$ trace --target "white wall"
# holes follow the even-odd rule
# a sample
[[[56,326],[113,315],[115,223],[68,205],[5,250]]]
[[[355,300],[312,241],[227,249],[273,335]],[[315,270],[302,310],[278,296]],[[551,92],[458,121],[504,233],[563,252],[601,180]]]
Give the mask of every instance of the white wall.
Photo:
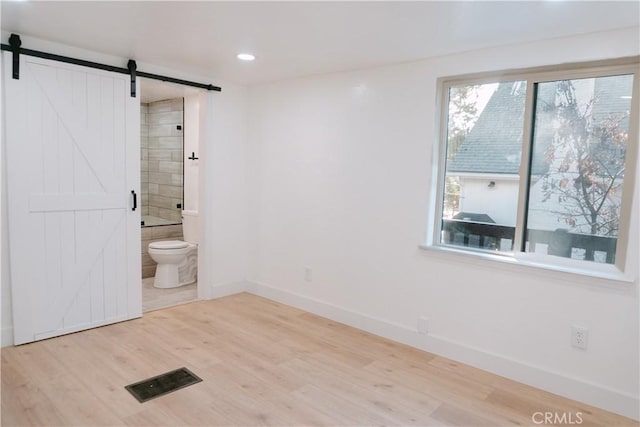
[[[250,93],[249,163],[250,167],[250,277],[253,292],[303,307],[339,320],[561,394],[638,418],[639,303],[637,278],[633,284],[616,283],[418,249],[424,241],[429,216],[436,109],[436,78],[443,76],[625,56],[639,55],[638,28],[471,52],[394,66],[298,79],[253,88]],[[589,327],[589,350],[583,351],[570,347],[571,324]],[[415,333],[418,316],[429,316],[430,333],[426,336]],[[312,282],[304,281],[305,267],[312,268]],[[631,239],[637,244],[637,220]]]
[[[208,284],[207,288],[198,288],[199,298],[210,298],[237,292],[244,289],[248,267],[247,196],[247,170],[246,166],[247,152],[246,136],[247,120],[247,92],[245,88],[225,84],[221,93],[212,93],[200,98],[200,122],[204,124],[200,131],[200,224],[203,229],[202,238],[199,244],[199,251],[205,249],[210,256],[206,258],[199,258],[199,280],[205,279]]]
[[[196,95],[184,96],[184,156],[183,160],[184,164],[184,210],[198,210],[199,188],[199,160],[190,160],[192,153],[195,153],[195,157],[199,157],[200,152],[199,145],[199,97]]]

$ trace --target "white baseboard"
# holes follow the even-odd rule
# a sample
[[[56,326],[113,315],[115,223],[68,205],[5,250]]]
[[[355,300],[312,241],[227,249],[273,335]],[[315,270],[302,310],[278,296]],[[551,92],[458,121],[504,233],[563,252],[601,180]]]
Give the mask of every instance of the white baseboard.
[[[236,282],[215,284],[211,286],[210,291],[210,298],[215,299],[239,293],[247,291],[247,288],[251,285],[250,282],[244,281],[240,281]]]
[[[0,347],[5,347],[12,346],[14,345],[13,332],[13,327],[3,327],[0,331],[0,336],[1,338],[0,343]]]
[[[371,333],[398,342],[402,343],[506,377],[522,383],[598,407],[636,420],[640,419],[640,398],[636,396],[554,371],[477,348],[433,334],[423,335],[403,325],[393,323],[340,307],[315,299],[286,291],[265,284],[254,282],[247,282],[244,291],[289,305]]]

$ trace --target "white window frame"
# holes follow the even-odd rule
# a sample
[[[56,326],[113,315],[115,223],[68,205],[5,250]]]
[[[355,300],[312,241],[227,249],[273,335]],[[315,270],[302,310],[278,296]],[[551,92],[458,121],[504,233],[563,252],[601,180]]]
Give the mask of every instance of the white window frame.
[[[434,149],[434,169],[433,180],[436,184],[432,189],[430,215],[426,242],[421,248],[471,256],[483,259],[552,270],[624,282],[632,282],[637,278],[638,260],[638,236],[631,238],[631,232],[638,234],[638,218],[637,184],[638,150],[640,127],[639,121],[640,87],[640,56],[613,60],[571,64],[522,70],[495,72],[442,78],[438,79],[436,132],[437,140]],[[616,245],[616,264],[607,264],[525,252],[525,223],[528,193],[530,153],[533,142],[532,129],[535,119],[533,115],[534,97],[534,85],[542,82],[607,76],[629,74],[634,75],[627,147],[625,159],[625,178],[623,187],[619,229]],[[513,252],[496,252],[464,246],[441,243],[441,230],[445,183],[449,94],[449,89],[454,86],[486,84],[518,80],[526,81],[526,93],[521,162],[519,172],[520,179],[518,197],[517,215],[513,245]]]

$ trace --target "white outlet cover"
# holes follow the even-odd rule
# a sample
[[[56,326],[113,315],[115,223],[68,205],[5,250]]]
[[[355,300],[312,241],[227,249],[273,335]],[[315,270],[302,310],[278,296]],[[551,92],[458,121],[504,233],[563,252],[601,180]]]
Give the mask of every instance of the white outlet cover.
[[[588,346],[588,329],[584,327],[574,325],[571,329],[571,345],[576,348],[586,350]]]

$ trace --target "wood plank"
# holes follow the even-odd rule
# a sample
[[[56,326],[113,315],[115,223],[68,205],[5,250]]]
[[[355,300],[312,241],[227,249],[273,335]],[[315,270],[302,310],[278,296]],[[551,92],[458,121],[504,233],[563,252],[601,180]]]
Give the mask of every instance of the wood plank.
[[[44,257],[44,223],[39,214],[29,217],[23,213],[28,207],[28,196],[31,191],[43,192],[42,153],[41,139],[43,134],[42,121],[42,113],[43,95],[39,89],[27,83],[27,78],[16,80],[10,78],[11,72],[10,55],[5,52],[3,60],[4,70],[4,91],[6,101],[11,100],[11,108],[6,109],[6,133],[8,205],[8,215],[13,234],[20,233],[20,239],[10,238],[11,259],[12,305],[15,343],[22,343],[32,341],[36,325],[32,314],[41,309],[41,299],[36,295],[32,295],[27,283],[45,283],[46,275],[43,268],[35,269],[28,264],[28,258],[32,257],[43,263]],[[31,71],[26,65],[26,61],[21,56],[20,65],[26,76],[31,76]],[[30,144],[23,144],[25,139],[34,142]]]
[[[109,172],[101,162],[92,162],[91,159],[101,159],[97,147],[100,123],[95,121],[101,111],[94,104],[95,100],[99,98],[100,94],[99,77],[89,74],[87,79],[88,89],[87,103],[88,113],[88,129],[85,123],[79,121],[78,108],[73,108],[73,101],[58,85],[56,72],[51,70],[51,66],[35,63],[40,61],[29,58],[29,67],[37,83],[46,96],[47,101],[56,112],[64,124],[73,140],[76,148],[80,151],[81,155],[87,162],[87,167],[91,169],[90,177],[91,181],[97,183],[103,191],[109,189],[112,178]]]
[[[128,96],[126,76],[51,61],[40,58],[20,57],[24,74],[18,80],[5,76],[7,101],[11,104],[7,133],[9,214],[13,237],[10,241],[15,343],[19,344],[98,326],[139,315],[141,310],[141,290],[136,276],[129,273],[135,270],[140,271],[139,236],[139,214],[129,211],[130,193],[125,180],[139,177],[138,167],[125,152],[139,148],[138,130],[128,124],[139,120],[139,114],[131,108],[140,102]],[[104,248],[113,239],[114,247]],[[138,228],[129,230],[133,223]]]
[[[56,194],[40,194],[32,193],[29,198],[29,211],[34,213],[41,212],[58,212],[81,211],[92,211],[106,209],[126,209],[129,201],[129,195],[124,193],[122,189],[119,194],[96,193],[84,193],[64,194],[53,192]]]
[[[24,368],[32,363],[21,359],[17,353],[3,353],[2,358],[2,416],[0,424],[4,426],[23,425],[45,425],[49,423],[53,425],[61,425],[65,422],[54,405],[38,386],[38,382],[29,376],[30,372]],[[18,412],[7,408],[21,408]]]
[[[240,294],[215,300],[196,302],[148,313],[143,318],[17,347],[2,349],[2,425],[218,425],[222,426],[343,425],[374,425],[484,426],[532,425],[531,417],[535,411],[582,412],[584,426],[638,426],[637,422],[440,357],[398,344],[313,315],[248,294]],[[185,366],[201,377],[203,382],[163,396],[141,405],[123,389],[125,385],[177,368]]]
[[[354,381],[354,369],[344,365],[342,369],[331,367],[331,358],[329,357],[320,362],[314,361],[293,360],[283,364],[283,368],[302,373],[311,379],[310,383],[327,391],[344,401],[358,406],[373,414],[377,414],[383,418],[393,419],[393,424],[402,425],[427,425],[430,421],[430,413],[441,404],[434,400],[426,405],[415,404],[412,400],[398,398],[395,393],[385,393],[383,387],[370,386],[371,383],[376,383],[376,379],[372,375],[367,379],[361,377]]]
[[[91,350],[76,344],[79,339],[79,334],[73,334],[54,339],[43,341],[43,347],[47,349],[50,355],[69,371],[80,370],[85,374],[77,378],[85,388],[90,388],[93,394],[108,407],[109,411],[120,418],[125,418],[136,413],[141,409],[139,403],[131,398],[130,394],[122,387],[120,378],[107,370],[103,369],[103,365],[99,363],[93,355]]]
[[[118,277],[119,259],[118,253],[122,250],[118,245],[120,241],[118,238],[112,238],[107,243],[103,250],[102,256],[103,270],[102,282],[103,296],[103,314],[105,319],[112,318],[118,316],[118,304],[117,287],[121,286],[123,277]]]

